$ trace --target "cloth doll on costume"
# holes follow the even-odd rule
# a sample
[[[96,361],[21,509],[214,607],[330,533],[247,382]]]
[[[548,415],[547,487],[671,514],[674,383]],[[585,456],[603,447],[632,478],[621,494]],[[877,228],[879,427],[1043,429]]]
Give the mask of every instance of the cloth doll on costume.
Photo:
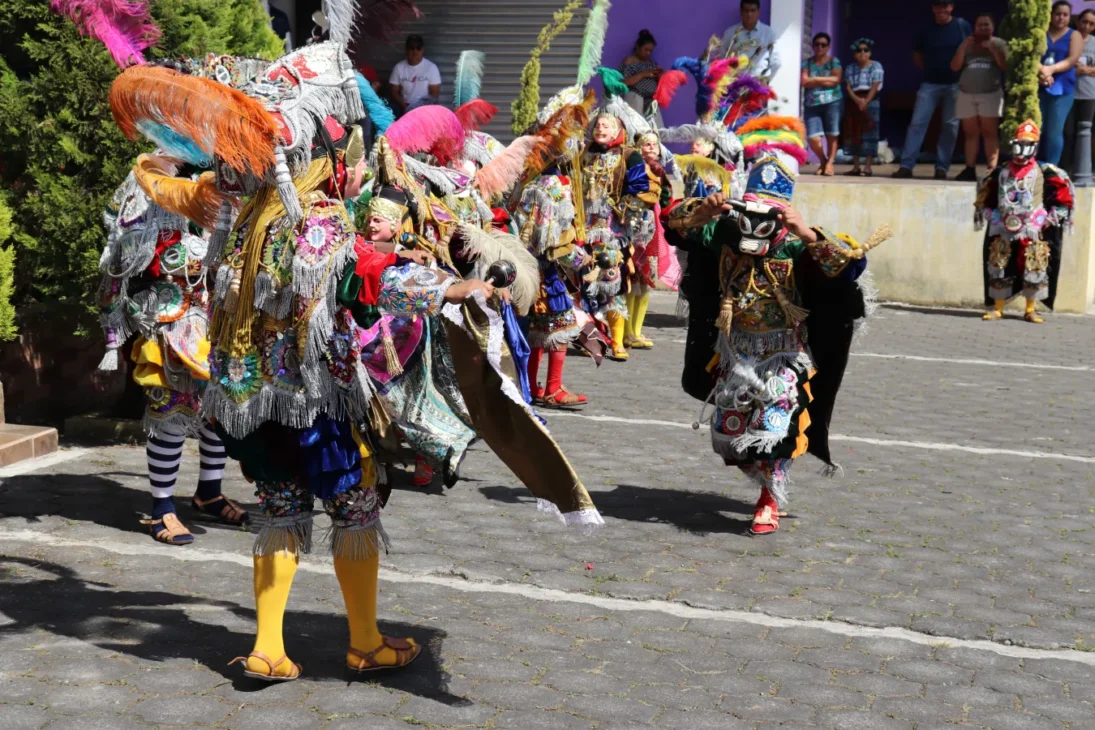
[[[1008,301],[1022,294],[1026,302],[1025,321],[1042,324],[1043,318],[1035,311],[1038,301],[1052,311],[1057,289],[1064,230],[1070,227],[1075,201],[1074,189],[1067,173],[1053,165],[1034,160],[1041,133],[1033,121],[1028,120],[1019,126],[1011,145],[1011,159],[990,172],[979,182],[975,207],[975,229],[987,226],[983,251],[985,304],[994,307],[983,316],[985,320],[999,320]]]
[[[686,370],[690,394],[704,393],[714,406],[711,424],[712,446],[728,465],[737,467],[761,488],[750,532],[756,536],[775,532],[788,498],[789,471],[794,459],[810,450],[834,469],[828,447],[828,423],[846,364],[855,321],[867,315],[871,290],[862,282],[866,252],[889,234],[882,230],[862,245],[849,237],[805,226],[790,205],[798,164],[805,159],[804,134],[799,120],[766,116],[759,125],[743,128],[743,142],[757,159],[749,174],[743,203],[721,195],[683,200],[665,214],[670,240],[718,251],[717,348],[691,356],[692,362],[707,357],[710,366],[704,370]],[[692,308],[710,306],[708,298],[690,301]],[[692,349],[701,341],[690,338],[687,347]]]

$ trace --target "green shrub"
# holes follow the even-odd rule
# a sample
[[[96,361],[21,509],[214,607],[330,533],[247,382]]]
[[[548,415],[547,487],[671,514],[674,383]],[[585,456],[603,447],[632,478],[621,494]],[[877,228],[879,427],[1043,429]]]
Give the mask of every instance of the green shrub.
[[[3,245],[11,235],[11,211],[0,197],[0,342],[13,339],[17,333],[14,322],[15,313],[12,299],[14,276],[14,249],[9,246],[5,248]]]
[[[1001,27],[1001,36],[1007,40],[1009,45],[1008,70],[1006,76],[1006,87],[1007,103],[1001,129],[1001,139],[1010,140],[1020,124],[1027,119],[1031,119],[1040,127],[1042,123],[1038,95],[1039,88],[1038,73],[1047,45],[1046,33],[1050,22],[1050,3],[1046,0],[1010,0],[1007,16]]]
[[[101,213],[114,190],[124,178],[136,155],[149,145],[127,141],[114,125],[108,102],[109,86],[119,72],[104,47],[93,39],[81,37],[73,23],[50,12],[46,0],[3,0],[0,5],[0,180],[13,215],[11,237],[16,255],[13,302],[17,306],[34,301],[69,301],[92,308],[98,281],[97,264],[104,241]],[[158,45],[144,53],[148,59],[221,53],[275,58],[284,46],[268,26],[259,0],[158,0],[152,3],[152,14],[164,33]]]

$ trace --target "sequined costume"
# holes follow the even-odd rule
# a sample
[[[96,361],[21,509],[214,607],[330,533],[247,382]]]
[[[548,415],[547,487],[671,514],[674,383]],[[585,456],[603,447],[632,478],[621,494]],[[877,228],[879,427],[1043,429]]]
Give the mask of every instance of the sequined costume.
[[[1052,311],[1055,300],[1064,230],[1070,227],[1076,194],[1068,175],[1055,165],[1037,162],[1033,157],[1039,138],[1038,128],[1028,120],[1017,131],[1011,159],[986,175],[979,183],[975,205],[975,228],[987,227],[983,252],[986,305],[995,308],[985,315],[985,319],[999,319],[1007,301],[1021,295],[1027,302],[1026,320],[1040,323],[1041,317],[1035,313],[1035,303],[1040,302]]]
[[[778,509],[787,503],[789,470],[794,459],[810,450],[832,466],[827,441],[828,422],[846,362],[855,320],[866,316],[870,295],[860,278],[866,267],[865,254],[876,241],[859,244],[849,237],[814,228],[815,242],[806,242],[781,227],[773,212],[789,205],[795,179],[794,160],[771,150],[751,168],[744,202],[736,208],[737,213],[710,220],[699,215],[704,200],[690,198],[671,208],[666,217],[671,241],[719,251],[719,301],[715,325],[718,330],[716,366],[684,373],[689,392],[714,402],[711,430],[712,446],[728,465],[736,466],[762,488],[753,525],[754,535],[778,529]],[[710,350],[691,357],[712,362]],[[698,344],[689,338],[688,349]]]

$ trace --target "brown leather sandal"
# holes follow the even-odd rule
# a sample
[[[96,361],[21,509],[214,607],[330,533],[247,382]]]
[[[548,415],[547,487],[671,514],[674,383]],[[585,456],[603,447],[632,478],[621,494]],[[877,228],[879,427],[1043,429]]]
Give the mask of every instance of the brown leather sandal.
[[[221,494],[214,498],[204,502],[196,496],[192,498],[191,507],[202,515],[232,526],[241,526],[247,524],[250,520],[249,513]],[[223,503],[217,513],[215,506],[219,501]]]
[[[285,654],[276,661],[271,661],[264,653],[253,651],[246,657],[237,657],[227,664],[230,666],[238,662],[243,662],[245,667],[244,675],[267,682],[286,682],[295,680],[300,677],[302,670],[301,665],[291,662]],[[269,669],[268,673],[255,672],[246,668],[246,663],[249,658],[255,658],[267,664]],[[274,674],[277,668],[287,661],[290,661],[291,667],[290,673],[282,676]]]
[[[1029,323],[1040,324],[1044,323],[1044,319],[1035,312],[1027,312],[1024,316],[1025,321]]]
[[[168,545],[179,546],[191,544],[194,540],[194,536],[181,522],[175,513],[170,512],[157,519],[141,520],[141,524],[149,527],[150,534],[158,541]]]
[[[571,393],[561,388],[553,394],[546,395],[542,398],[541,403],[542,407],[552,409],[574,409],[588,404],[588,397]]]
[[[404,639],[383,636],[381,646],[371,651],[366,653],[350,648],[348,653],[359,660],[357,665],[347,663],[347,668],[357,674],[388,669],[397,669],[405,667],[415,660],[421,654],[421,646]],[[391,665],[382,665],[376,662],[375,656],[385,648],[393,650],[396,654],[397,664]]]

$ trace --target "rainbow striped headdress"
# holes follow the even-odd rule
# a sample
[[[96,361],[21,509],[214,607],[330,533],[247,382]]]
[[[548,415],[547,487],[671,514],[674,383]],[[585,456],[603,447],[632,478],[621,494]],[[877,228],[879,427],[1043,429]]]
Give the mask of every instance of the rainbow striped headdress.
[[[754,199],[784,205],[790,204],[799,166],[808,159],[805,144],[805,129],[801,120],[789,117],[767,116],[750,121],[741,128],[741,140],[745,148],[745,156],[754,162],[750,170],[746,185],[746,199]]]

